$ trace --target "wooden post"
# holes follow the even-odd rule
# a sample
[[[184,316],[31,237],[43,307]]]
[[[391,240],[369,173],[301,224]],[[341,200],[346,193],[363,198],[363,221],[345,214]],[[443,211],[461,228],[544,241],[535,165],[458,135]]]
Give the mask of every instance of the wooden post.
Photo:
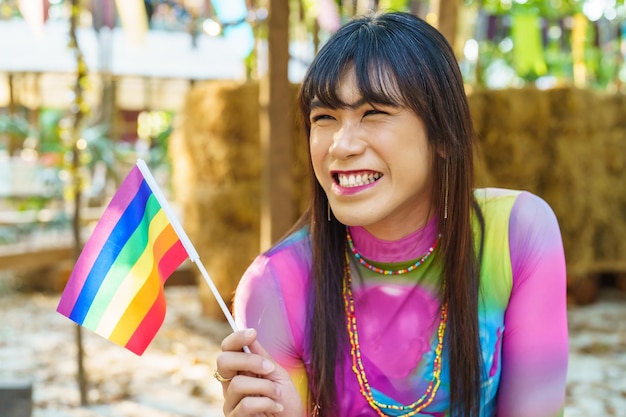
[[[437,17],[437,28],[446,38],[452,47],[456,49],[456,39],[458,15],[460,6],[460,0],[437,0],[433,2],[433,11]]]
[[[80,165],[80,150],[78,146],[78,140],[84,116],[83,89],[83,81],[87,74],[83,56],[78,43],[77,34],[78,22],[80,14],[80,0],[71,0],[70,29],[69,28],[70,46],[73,51],[76,62],[76,77],[73,91],[74,95],[72,110],[74,118],[72,131],[74,143],[72,150],[72,166],[71,170],[73,182],[74,210],[72,221],[72,229],[74,248],[74,259],[78,259],[82,249],[80,222],[81,194],[82,186],[79,173]],[[75,325],[76,330],[77,364],[77,379],[81,405],[87,405],[88,401],[87,392],[87,377],[84,365],[84,349],[81,325]]]
[[[292,186],[293,181],[290,174],[293,161],[291,130],[293,114],[288,75],[289,47],[289,0],[270,0],[268,10],[268,69],[260,81],[259,93],[260,107],[260,136],[262,153],[264,164],[262,181],[261,206],[261,250],[267,249],[281,237],[292,224],[294,209],[291,204]]]
[[[344,16],[352,17],[355,13],[355,4],[354,0],[341,0],[341,14]]]
[[[410,0],[409,3],[409,7],[410,13],[416,16],[422,17],[423,19],[423,10],[422,1],[420,0]]]

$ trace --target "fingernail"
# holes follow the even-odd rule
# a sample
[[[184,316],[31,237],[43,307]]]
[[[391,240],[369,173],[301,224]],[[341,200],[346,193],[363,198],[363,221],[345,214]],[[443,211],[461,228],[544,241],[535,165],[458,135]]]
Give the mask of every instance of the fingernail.
[[[255,330],[252,328],[250,328],[245,330],[244,335],[247,337],[253,337],[255,333]]]
[[[268,373],[274,370],[274,365],[271,361],[264,359],[262,363],[262,367],[265,372]]]
[[[278,412],[282,412],[284,409],[283,405],[279,403],[276,403],[276,411]]]

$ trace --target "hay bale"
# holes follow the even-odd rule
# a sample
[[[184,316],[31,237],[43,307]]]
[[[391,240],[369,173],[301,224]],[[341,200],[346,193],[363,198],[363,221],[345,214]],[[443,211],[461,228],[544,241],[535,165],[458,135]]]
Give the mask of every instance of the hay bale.
[[[169,150],[172,158],[172,186],[175,198],[182,212],[182,222],[202,261],[226,303],[231,302],[234,285],[258,251],[259,233],[260,188],[259,182],[262,166],[258,133],[258,86],[252,83],[220,82],[212,81],[194,86],[189,92],[171,138]],[[210,317],[223,318],[223,314],[202,277],[196,271],[204,313]]]
[[[563,237],[570,281],[575,281],[587,275],[594,261],[593,238],[596,214],[594,202],[596,191],[592,184],[601,169],[597,159],[589,158],[590,152],[600,144],[597,140],[590,140],[591,124],[587,116],[594,100],[590,91],[572,89],[547,90],[546,95],[550,100],[551,123],[548,132],[552,146],[552,160],[551,169],[546,177],[545,198],[552,206],[559,220]]]
[[[502,187],[535,190],[539,188],[544,174],[548,168],[550,160],[537,153],[544,141],[547,118],[544,114],[546,103],[541,96],[531,89],[522,90],[490,91],[478,92],[479,97],[470,96],[470,103],[473,120],[481,121],[475,126],[481,155],[480,159],[494,181],[490,184]]]
[[[598,113],[603,113],[606,124],[602,125],[603,129],[598,133],[602,141],[602,146],[598,149],[597,160],[602,163],[602,175],[598,176],[594,184],[597,189],[597,224],[593,243],[597,265],[596,269],[606,272],[626,272],[626,220],[626,195],[624,183],[624,172],[626,168],[626,124],[623,116],[626,111],[626,97],[622,95],[601,96],[601,103]]]
[[[202,261],[227,305],[231,303],[234,290],[242,274],[260,250],[260,215],[261,183],[263,163],[259,134],[259,117],[258,84],[226,81],[212,81],[194,86],[189,92],[171,138],[169,149],[172,161],[172,186],[176,200],[181,209],[184,227],[197,250]],[[224,316],[213,296],[200,274],[196,272],[204,314],[210,317],[223,320]],[[301,139],[300,128],[294,123],[292,138],[297,141],[294,151],[301,154],[307,143]],[[291,169],[296,180],[301,183],[306,171],[299,163],[285,168]],[[305,199],[299,187],[295,187],[299,192],[292,195],[292,204],[300,207]],[[294,102],[297,90],[294,85],[292,91]],[[293,160],[303,160],[296,153]]]
[[[626,244],[621,236],[626,235],[626,227],[623,214],[626,210],[626,189],[623,185],[623,170],[626,165],[626,147],[624,142],[626,135],[626,102],[624,94],[608,95],[569,87],[543,91],[530,89],[478,92],[479,97],[469,99],[474,120],[478,120],[477,127],[480,151],[494,186],[525,189],[540,195],[552,206],[559,220],[564,242],[570,284],[601,272],[626,270]]]

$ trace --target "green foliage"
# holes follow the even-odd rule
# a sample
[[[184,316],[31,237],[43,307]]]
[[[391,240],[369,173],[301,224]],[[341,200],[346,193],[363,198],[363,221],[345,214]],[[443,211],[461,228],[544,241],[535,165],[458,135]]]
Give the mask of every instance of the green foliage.
[[[64,110],[53,108],[44,108],[39,111],[39,148],[41,153],[58,153],[64,150],[58,127],[61,120],[64,116]]]
[[[407,11],[408,11],[410,4],[410,0],[380,0],[379,4],[379,8],[382,10]]]
[[[571,15],[582,10],[584,0],[528,0],[524,1],[512,0],[470,0],[465,2],[468,5],[477,4],[489,13],[498,15],[514,13],[536,13],[547,18],[565,16]]]
[[[21,116],[17,115],[8,115],[0,114],[0,133],[4,133],[14,135],[20,138],[24,139],[31,134],[31,127],[27,120]]]
[[[479,54],[475,73],[466,72],[466,79],[489,87],[489,78],[495,75],[501,80],[509,78],[517,85],[521,83],[533,83],[543,78],[549,84],[574,84],[574,65],[584,65],[586,79],[582,80],[578,71],[576,84],[596,89],[614,88],[618,83],[623,53],[620,49],[619,26],[624,24],[626,9],[623,0],[592,4],[592,0],[466,0],[465,5],[481,11],[484,15],[498,18],[497,30],[491,31],[488,39],[479,39]],[[533,25],[524,16],[536,16],[537,25]],[[574,63],[576,50],[583,53],[579,62]],[[508,73],[512,68],[516,73],[512,79]],[[502,51],[502,45],[507,45],[507,49]],[[477,34],[485,28],[479,27]]]
[[[117,153],[113,142],[109,136],[110,128],[106,123],[87,127],[82,132],[82,137],[86,142],[86,147],[83,153],[83,164],[93,170],[96,163],[100,161],[106,165],[108,174],[113,176],[117,182],[116,165]]]

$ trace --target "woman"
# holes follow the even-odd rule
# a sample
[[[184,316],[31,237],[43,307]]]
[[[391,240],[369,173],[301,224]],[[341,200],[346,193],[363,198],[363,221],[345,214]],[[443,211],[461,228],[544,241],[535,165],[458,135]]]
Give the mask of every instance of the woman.
[[[566,279],[563,249],[557,220],[547,203],[528,192],[498,189],[473,189],[473,161],[474,134],[460,73],[453,52],[441,34],[419,18],[401,12],[359,18],[343,26],[323,47],[309,69],[301,87],[300,108],[309,139],[312,197],[308,210],[286,238],[254,261],[240,282],[235,299],[235,317],[242,329],[224,338],[215,376],[223,383],[225,415],[416,416],[491,416],[544,417],[562,415],[567,363]]]

